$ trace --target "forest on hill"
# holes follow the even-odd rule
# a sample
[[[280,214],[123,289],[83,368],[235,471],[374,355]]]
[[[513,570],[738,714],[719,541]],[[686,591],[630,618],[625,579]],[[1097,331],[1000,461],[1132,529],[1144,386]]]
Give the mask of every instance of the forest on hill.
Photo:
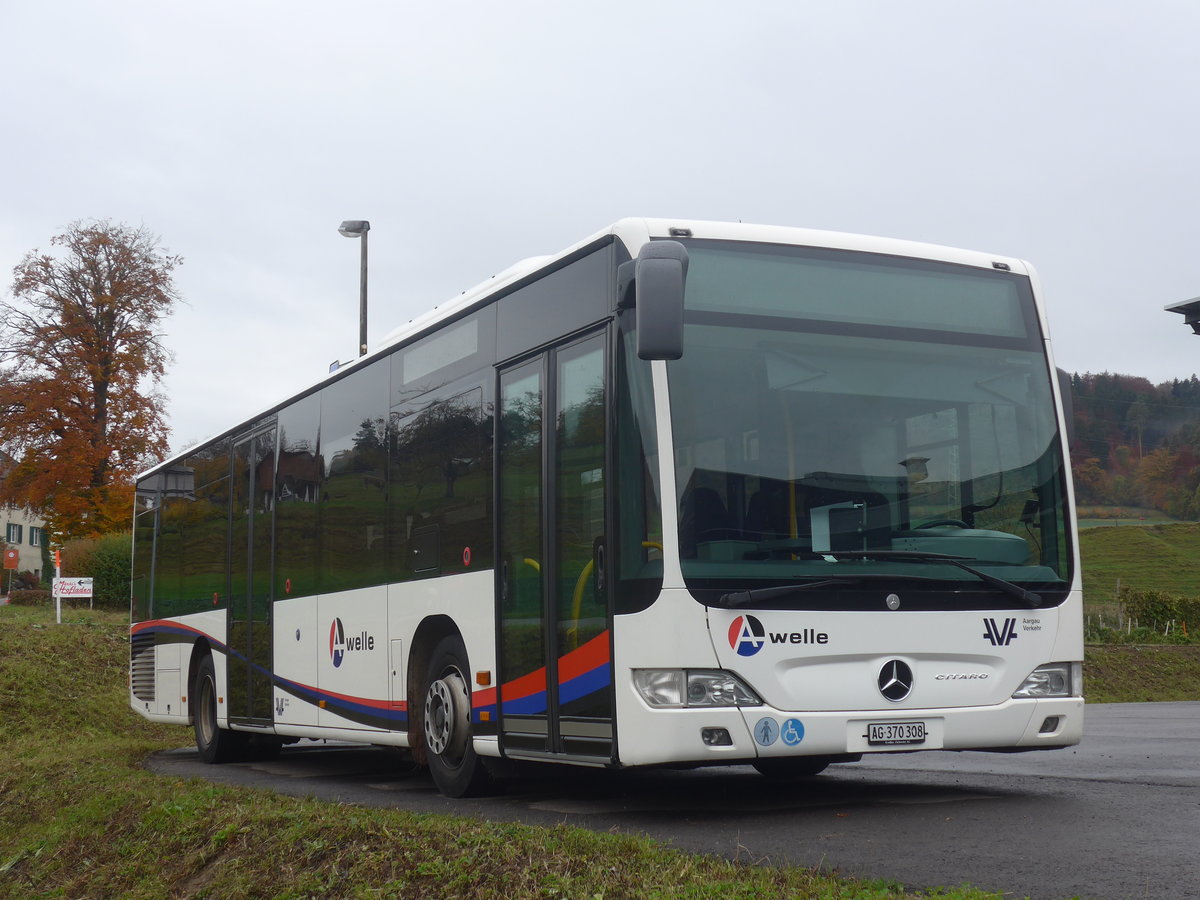
[[[1107,373],[1071,375],[1075,429],[1071,452],[1077,500],[1081,506],[1153,508],[1177,519],[1200,520],[1200,380],[1196,376],[1155,385],[1144,377]]]

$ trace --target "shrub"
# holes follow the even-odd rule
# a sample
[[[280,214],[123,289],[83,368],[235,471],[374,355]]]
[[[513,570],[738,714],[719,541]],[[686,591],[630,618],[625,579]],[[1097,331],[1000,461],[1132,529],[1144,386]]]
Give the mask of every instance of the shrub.
[[[19,590],[13,590],[9,595],[9,603],[13,605],[26,606],[38,606],[49,605],[52,601],[51,592],[40,589],[21,589]]]
[[[1156,590],[1122,590],[1120,598],[1123,604],[1125,616],[1135,621],[1139,626],[1162,632],[1169,626],[1194,633],[1200,633],[1200,598],[1179,596]]]
[[[93,578],[93,601],[96,608],[127,609],[130,599],[132,547],[130,534],[126,532],[117,532],[93,539],[84,539],[67,542],[63,548],[64,576]]]

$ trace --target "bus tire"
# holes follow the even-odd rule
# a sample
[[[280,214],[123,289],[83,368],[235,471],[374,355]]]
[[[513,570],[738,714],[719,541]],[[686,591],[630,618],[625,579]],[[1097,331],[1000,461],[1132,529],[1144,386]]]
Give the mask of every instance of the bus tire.
[[[823,772],[830,764],[830,760],[820,756],[781,757],[761,758],[753,763],[753,767],[761,774],[773,779],[789,779],[816,776]]]
[[[433,651],[426,681],[423,714],[424,739],[428,765],[435,784],[444,795],[456,798],[483,794],[493,785],[490,774],[474,750],[472,741],[469,670],[465,648],[459,636],[451,635],[442,639]]]
[[[195,678],[190,694],[195,736],[199,755],[203,761],[210,764],[231,762],[243,757],[247,747],[247,735],[217,727],[217,693],[213,660],[210,655],[205,655],[198,665]]]

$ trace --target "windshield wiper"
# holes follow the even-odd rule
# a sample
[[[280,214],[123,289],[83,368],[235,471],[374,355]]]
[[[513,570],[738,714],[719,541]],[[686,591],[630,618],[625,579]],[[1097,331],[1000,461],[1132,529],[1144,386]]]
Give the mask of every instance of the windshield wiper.
[[[856,578],[830,578],[816,581],[773,587],[750,589],[722,594],[717,604],[725,608],[735,608],[751,606],[764,602],[789,596],[795,593],[826,586],[855,584],[860,580]]]
[[[1040,595],[1029,591],[1015,584],[984,572],[965,564],[962,560],[972,558],[945,554],[915,551],[875,550],[853,551],[823,551],[825,555],[838,559],[871,559],[943,562],[968,572],[987,584],[1019,600],[1030,608],[1038,608],[1042,602]]]

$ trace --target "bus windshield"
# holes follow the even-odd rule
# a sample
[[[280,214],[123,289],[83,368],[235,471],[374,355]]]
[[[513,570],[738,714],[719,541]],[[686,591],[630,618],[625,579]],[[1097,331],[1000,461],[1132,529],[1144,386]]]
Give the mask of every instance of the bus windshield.
[[[1014,604],[1012,592],[995,589],[997,580],[1039,592],[1030,605],[1056,605],[1064,600],[1071,579],[1064,469],[1045,347],[1028,278],[1012,272],[859,252],[761,244],[690,241],[683,358],[668,364],[683,574],[690,590],[707,603],[768,586],[812,588],[758,593],[774,606],[875,608],[889,592],[906,608],[997,607]]]

